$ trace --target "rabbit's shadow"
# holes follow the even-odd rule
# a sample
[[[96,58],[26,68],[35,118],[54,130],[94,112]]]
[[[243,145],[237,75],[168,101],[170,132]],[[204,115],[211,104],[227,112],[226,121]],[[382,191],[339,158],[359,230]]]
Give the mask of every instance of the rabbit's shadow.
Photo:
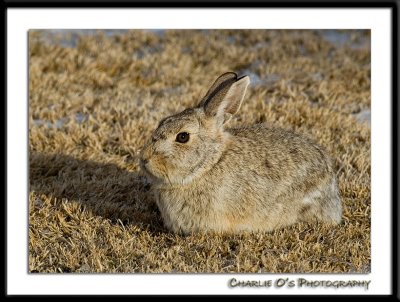
[[[115,223],[119,220],[126,224],[133,224],[156,233],[165,232],[160,215],[150,190],[150,186],[144,177],[137,172],[131,172],[121,168],[114,164],[97,162],[88,160],[79,160],[67,155],[59,154],[42,154],[35,152],[29,152],[29,191],[39,195],[43,194],[57,198],[81,203],[84,207],[95,215],[108,219]]]

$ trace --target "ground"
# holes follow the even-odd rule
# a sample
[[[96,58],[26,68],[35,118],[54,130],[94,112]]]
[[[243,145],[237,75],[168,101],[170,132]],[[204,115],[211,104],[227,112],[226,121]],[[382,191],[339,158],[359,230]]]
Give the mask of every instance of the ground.
[[[370,32],[359,30],[338,31],[330,30],[206,30],[120,31],[29,31],[29,272],[187,272],[338,273],[370,273],[370,197]],[[333,227],[318,223],[301,223],[269,233],[245,233],[234,235],[214,234],[176,235],[165,229],[157,208],[149,192],[149,185],[138,167],[138,158],[141,147],[162,118],[196,104],[205,93],[215,78],[227,71],[250,76],[251,84],[240,112],[231,122],[231,126],[264,122],[274,126],[293,130],[314,139],[325,148],[334,160],[343,204],[343,219],[340,225]]]

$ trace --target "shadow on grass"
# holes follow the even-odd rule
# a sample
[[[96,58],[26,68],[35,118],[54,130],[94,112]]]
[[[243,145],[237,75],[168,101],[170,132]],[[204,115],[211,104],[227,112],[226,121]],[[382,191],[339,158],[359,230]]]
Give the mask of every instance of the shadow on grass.
[[[113,164],[107,164],[86,160],[79,160],[67,155],[59,154],[46,155],[30,151],[29,160],[29,174],[30,192],[34,191],[36,194],[50,196],[63,200],[80,202],[84,207],[95,215],[101,216],[114,222],[121,220],[123,224],[133,224],[156,233],[167,232],[163,225],[158,209],[151,194],[150,187],[145,178],[136,172],[130,172]]]

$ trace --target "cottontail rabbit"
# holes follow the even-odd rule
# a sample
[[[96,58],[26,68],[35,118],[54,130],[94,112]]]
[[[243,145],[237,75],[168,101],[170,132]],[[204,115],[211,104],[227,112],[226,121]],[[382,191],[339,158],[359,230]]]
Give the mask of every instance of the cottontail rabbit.
[[[250,81],[248,76],[238,78],[235,73],[230,72],[222,75],[217,79],[197,107],[190,108],[162,120],[141,153],[141,166],[150,179],[165,226],[175,232],[186,233],[209,231],[235,232],[244,231],[269,231],[301,221],[310,221],[315,219],[335,225],[341,221],[341,203],[335,175],[329,158],[317,144],[310,140],[288,131],[269,127],[263,124],[233,128],[224,128],[228,121],[239,109]]]

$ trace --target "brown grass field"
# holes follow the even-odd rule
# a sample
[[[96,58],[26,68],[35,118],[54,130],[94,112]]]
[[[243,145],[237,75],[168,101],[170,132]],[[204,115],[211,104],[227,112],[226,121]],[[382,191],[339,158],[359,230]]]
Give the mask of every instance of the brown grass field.
[[[29,37],[29,272],[56,272],[93,273],[97,272],[144,273],[162,272],[219,273],[245,272],[258,273],[370,273],[370,239],[370,124],[368,118],[370,107],[370,32],[358,30],[332,31],[308,30],[168,30],[159,32],[134,30],[111,34],[107,31],[68,33],[31,30]],[[301,223],[269,233],[216,234],[176,235],[165,229],[157,208],[149,192],[149,184],[139,170],[138,157],[141,147],[162,118],[196,104],[205,93],[215,78],[227,71],[233,71],[241,75],[248,74],[252,81],[242,107],[231,126],[263,122],[295,131],[310,137],[326,148],[334,160],[344,208],[342,223],[335,227],[319,224]]]

